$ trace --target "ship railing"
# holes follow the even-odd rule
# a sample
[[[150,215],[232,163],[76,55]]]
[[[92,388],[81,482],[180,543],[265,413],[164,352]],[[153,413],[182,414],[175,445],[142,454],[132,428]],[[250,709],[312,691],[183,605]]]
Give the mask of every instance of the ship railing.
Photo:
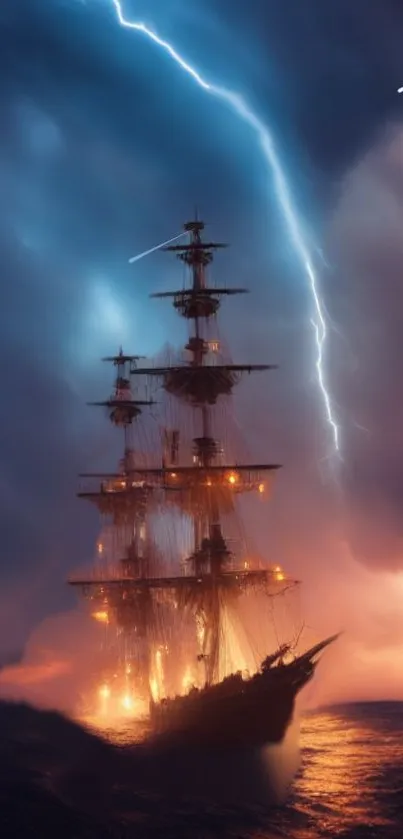
[[[185,469],[176,467],[171,470],[160,473],[159,479],[166,488],[189,489],[196,487],[208,487],[226,488],[236,492],[256,491],[262,494],[269,490],[275,474],[267,469],[256,467],[246,467],[240,466],[228,467],[224,465],[219,465],[208,468],[195,464]]]
[[[143,479],[136,479],[124,476],[120,476],[102,479],[101,477],[93,476],[79,482],[78,495],[88,496],[101,494],[106,495],[115,494],[144,489],[146,488],[147,482]]]

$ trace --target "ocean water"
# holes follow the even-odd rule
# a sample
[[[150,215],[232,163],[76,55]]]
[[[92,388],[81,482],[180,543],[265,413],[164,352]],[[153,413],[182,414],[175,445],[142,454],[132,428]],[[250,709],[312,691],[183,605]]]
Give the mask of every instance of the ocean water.
[[[122,730],[117,744],[108,742],[108,732],[101,738],[56,714],[35,711],[27,706],[0,703],[0,838],[27,837],[34,839],[130,839],[208,839],[230,837],[264,839],[373,839],[403,839],[403,703],[354,704],[305,715],[300,722],[299,768],[282,803],[275,799],[260,804],[247,802],[238,791],[230,805],[210,799],[198,802],[188,793],[188,780],[213,774],[195,755],[188,755],[184,764],[174,747],[163,756],[132,742],[132,728]],[[269,756],[277,771],[281,782],[273,787],[284,794],[284,786],[298,763],[295,725],[288,745]],[[226,765],[217,760],[214,772],[232,788],[240,774],[254,787],[253,761],[243,757]]]

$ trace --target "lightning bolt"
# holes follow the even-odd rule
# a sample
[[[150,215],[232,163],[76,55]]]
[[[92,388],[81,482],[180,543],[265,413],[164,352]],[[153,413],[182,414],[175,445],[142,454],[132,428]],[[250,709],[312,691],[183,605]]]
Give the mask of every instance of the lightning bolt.
[[[207,82],[193,66],[186,62],[170,43],[162,39],[142,22],[131,21],[125,18],[120,0],[112,0],[119,23],[122,27],[142,33],[164,51],[204,90],[225,102],[254,132],[262,149],[271,172],[277,196],[292,244],[306,275],[313,302],[313,315],[311,320],[316,346],[316,365],[318,386],[323,399],[325,418],[331,429],[334,450],[337,454],[340,450],[340,430],[333,412],[332,403],[326,383],[324,367],[324,353],[327,336],[327,326],[324,311],[324,306],[320,298],[319,285],[314,265],[298,217],[285,172],[275,148],[273,138],[270,131],[240,95],[230,90]]]
[[[176,241],[187,234],[183,232],[178,235],[166,241],[155,246],[148,250],[129,259],[129,263],[131,264],[135,263],[140,260],[147,256]]]

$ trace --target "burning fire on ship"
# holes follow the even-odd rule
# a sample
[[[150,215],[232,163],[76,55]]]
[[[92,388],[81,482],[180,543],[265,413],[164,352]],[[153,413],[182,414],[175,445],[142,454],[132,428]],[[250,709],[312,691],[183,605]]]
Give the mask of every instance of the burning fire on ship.
[[[243,522],[243,495],[265,498],[280,465],[273,463],[254,463],[246,456],[240,457],[231,435],[231,393],[243,375],[272,370],[274,365],[233,364],[218,334],[217,317],[222,299],[245,293],[245,289],[209,284],[207,274],[215,252],[225,245],[202,241],[203,222],[195,220],[184,225],[189,241],[164,248],[179,257],[190,280],[180,289],[152,295],[171,300],[177,313],[189,324],[189,336],[183,351],[154,366],[144,364],[141,357],[122,352],[106,359],[116,370],[114,393],[106,401],[91,403],[105,408],[113,425],[124,432],[124,453],[117,474],[83,474],[79,496],[93,502],[101,512],[103,527],[94,570],[86,579],[70,579],[88,601],[93,619],[98,622],[105,656],[105,673],[98,677],[93,697],[100,715],[148,716],[151,731],[158,737],[174,732],[194,743],[258,745],[282,741],[292,718],[295,696],[313,676],[318,655],[333,637],[298,655],[301,627],[290,627],[290,606],[299,587],[277,564],[270,565],[254,551]]]

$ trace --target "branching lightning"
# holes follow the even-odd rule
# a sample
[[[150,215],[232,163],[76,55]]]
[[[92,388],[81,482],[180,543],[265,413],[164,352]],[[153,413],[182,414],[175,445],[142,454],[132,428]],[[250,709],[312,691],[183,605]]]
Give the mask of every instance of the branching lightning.
[[[140,32],[161,48],[189,75],[206,91],[225,102],[242,120],[252,128],[260,144],[271,172],[277,196],[292,244],[306,274],[312,298],[314,311],[311,321],[314,333],[316,348],[316,364],[318,385],[323,398],[325,418],[331,429],[334,449],[337,454],[340,450],[339,427],[333,412],[331,399],[327,388],[324,367],[324,350],[327,337],[327,327],[323,305],[320,296],[315,268],[305,239],[284,170],[275,148],[271,132],[251,109],[242,97],[234,92],[209,83],[167,42],[162,39],[143,23],[127,20],[124,15],[121,0],[112,0],[119,23],[122,27]]]

